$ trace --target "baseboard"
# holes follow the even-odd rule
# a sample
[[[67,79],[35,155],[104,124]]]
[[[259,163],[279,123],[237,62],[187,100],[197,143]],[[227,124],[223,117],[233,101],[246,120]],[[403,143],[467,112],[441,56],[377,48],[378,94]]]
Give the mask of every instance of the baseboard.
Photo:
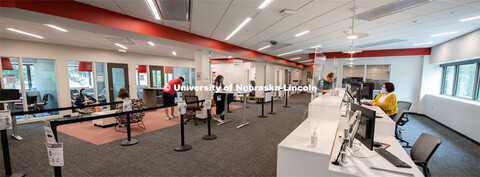
[[[451,128],[436,120],[424,114],[414,113],[412,113],[418,115],[423,116],[439,124],[448,129],[461,136],[474,143],[478,146],[480,146],[480,143],[477,141],[457,131]]]

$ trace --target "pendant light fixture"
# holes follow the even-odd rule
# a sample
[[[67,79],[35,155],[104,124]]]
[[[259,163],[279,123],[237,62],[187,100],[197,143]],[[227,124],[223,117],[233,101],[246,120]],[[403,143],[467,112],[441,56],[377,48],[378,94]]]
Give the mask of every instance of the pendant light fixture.
[[[367,33],[355,33],[355,23],[356,9],[357,9],[356,5],[356,1],[355,0],[353,1],[354,5],[354,6],[352,10],[353,11],[352,22],[352,30],[350,34],[347,34],[343,35],[337,37],[340,39],[349,40],[353,40],[363,38],[369,36],[369,34]]]

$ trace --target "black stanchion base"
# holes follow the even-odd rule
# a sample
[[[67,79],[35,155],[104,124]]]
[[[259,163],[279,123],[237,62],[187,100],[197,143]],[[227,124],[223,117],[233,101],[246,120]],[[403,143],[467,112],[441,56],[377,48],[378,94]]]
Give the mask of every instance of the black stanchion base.
[[[275,115],[277,113],[273,112],[269,112],[268,114]]]
[[[289,108],[291,106],[282,106],[285,108]]]
[[[204,135],[202,138],[205,140],[213,140],[217,138],[217,136],[215,135]]]
[[[8,176],[7,174],[7,177],[22,177],[26,176],[26,173],[22,171],[18,171],[20,172],[14,172],[12,175]]]
[[[267,118],[269,116],[264,116],[266,115],[262,116],[257,116],[260,118]]]
[[[192,147],[189,145],[180,146],[182,145],[175,147],[174,150],[180,152],[187,151],[191,149]]]
[[[125,140],[121,142],[121,145],[124,146],[129,146],[134,145],[138,143],[138,140],[134,139],[131,139],[131,141]]]

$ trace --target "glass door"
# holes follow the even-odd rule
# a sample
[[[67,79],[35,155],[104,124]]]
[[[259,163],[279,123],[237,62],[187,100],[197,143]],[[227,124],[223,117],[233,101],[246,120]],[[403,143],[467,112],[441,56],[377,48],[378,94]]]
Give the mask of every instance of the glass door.
[[[23,97],[21,96],[22,88],[20,72],[19,67],[19,62],[18,58],[10,57],[1,57],[3,61],[4,60],[9,60],[12,66],[12,68],[10,68],[6,66],[2,66],[3,76],[2,82],[3,84],[3,88],[8,89],[18,89],[20,93],[20,101],[14,103],[14,112],[19,112],[24,110],[23,103]],[[23,116],[17,116],[16,119],[18,120],[25,119],[25,116],[21,115]],[[11,111],[12,111],[12,109],[8,103],[7,105],[7,109]]]
[[[129,89],[128,74],[128,66],[129,65],[125,64],[107,63],[108,78],[109,94],[109,98],[110,102],[115,102],[116,99],[118,95],[118,93],[121,88],[125,88],[130,91]]]
[[[153,66],[151,65],[149,66],[150,70],[150,74],[149,72],[150,78],[151,87],[158,88],[160,88],[164,86],[163,79],[162,79],[164,75],[164,67],[162,66]]]

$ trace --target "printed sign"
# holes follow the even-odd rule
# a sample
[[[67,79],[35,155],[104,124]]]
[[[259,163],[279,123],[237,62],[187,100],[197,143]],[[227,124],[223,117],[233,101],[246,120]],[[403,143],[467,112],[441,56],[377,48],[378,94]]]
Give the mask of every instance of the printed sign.
[[[12,121],[10,113],[10,111],[0,111],[0,130],[12,129]]]
[[[97,74],[97,82],[104,82],[104,78],[103,74]]]
[[[51,130],[51,125],[49,121],[45,121],[44,124],[44,129],[46,137],[46,142],[49,143],[57,143],[57,142],[53,133],[52,128]]]
[[[211,109],[211,98],[208,97],[205,99],[204,106],[207,110],[210,109]]]
[[[131,111],[132,109],[132,104],[131,99],[126,99],[124,100],[123,101],[123,112]]]
[[[52,166],[63,166],[64,164],[63,145],[63,143],[48,143],[48,142],[44,144],[46,144],[48,155],[49,160],[49,164]]]
[[[5,75],[6,83],[16,83],[16,76],[14,75]]]
[[[243,62],[242,60],[233,60],[233,66],[236,68],[242,67],[241,66]]]
[[[178,114],[182,115],[186,114],[186,108],[187,106],[185,102],[180,102],[182,103],[178,103]]]

